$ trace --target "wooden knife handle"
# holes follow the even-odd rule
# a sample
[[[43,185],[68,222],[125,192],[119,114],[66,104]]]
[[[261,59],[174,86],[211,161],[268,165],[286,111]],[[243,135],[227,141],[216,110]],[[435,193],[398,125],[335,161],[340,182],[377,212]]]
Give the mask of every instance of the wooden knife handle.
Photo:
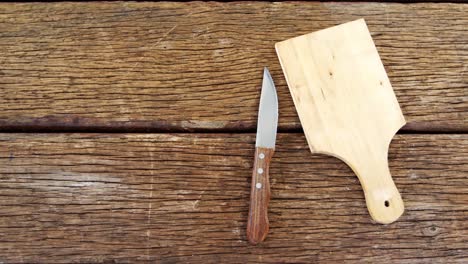
[[[269,224],[267,212],[268,212],[268,206],[270,199],[269,168],[270,162],[275,149],[256,147],[255,158],[252,179],[250,205],[247,227],[247,237],[250,243],[256,244],[264,240],[269,230]]]

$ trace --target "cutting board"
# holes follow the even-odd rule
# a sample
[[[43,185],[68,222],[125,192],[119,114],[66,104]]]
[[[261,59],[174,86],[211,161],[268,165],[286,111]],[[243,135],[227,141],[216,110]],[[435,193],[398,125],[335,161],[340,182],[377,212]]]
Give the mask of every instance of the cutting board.
[[[401,216],[404,210],[404,204],[390,174],[387,155],[390,143],[396,132],[406,123],[385,70],[364,19],[361,19],[276,43],[276,50],[304,131],[309,145],[312,152],[331,155],[344,161],[356,173],[364,192],[369,213],[376,222],[386,224],[393,222]]]

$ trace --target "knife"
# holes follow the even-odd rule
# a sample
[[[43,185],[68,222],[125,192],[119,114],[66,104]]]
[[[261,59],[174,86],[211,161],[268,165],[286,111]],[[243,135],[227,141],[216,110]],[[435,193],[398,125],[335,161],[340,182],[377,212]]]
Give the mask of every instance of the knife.
[[[267,68],[265,66],[264,70],[262,88],[260,100],[256,140],[256,147],[252,179],[250,205],[247,227],[247,237],[250,243],[256,244],[264,240],[269,230],[269,223],[267,214],[270,197],[269,170],[270,162],[274,152],[277,131],[278,115],[278,103],[275,85]]]

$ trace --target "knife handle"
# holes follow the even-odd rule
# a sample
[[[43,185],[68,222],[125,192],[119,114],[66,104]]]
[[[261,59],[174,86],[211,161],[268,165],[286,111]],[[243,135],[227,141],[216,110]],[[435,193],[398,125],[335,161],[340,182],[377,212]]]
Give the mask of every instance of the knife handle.
[[[250,243],[257,244],[264,240],[269,230],[268,211],[268,206],[270,199],[269,167],[274,152],[274,148],[265,148],[257,147],[255,153],[255,158],[253,170],[251,190],[250,205],[247,227],[247,237]]]

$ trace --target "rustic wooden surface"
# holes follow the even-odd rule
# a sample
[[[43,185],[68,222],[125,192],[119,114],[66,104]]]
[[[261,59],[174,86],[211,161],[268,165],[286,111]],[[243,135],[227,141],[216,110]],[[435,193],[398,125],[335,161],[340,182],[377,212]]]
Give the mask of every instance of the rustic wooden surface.
[[[274,43],[296,36],[363,17],[365,17],[408,123],[404,130],[417,131],[467,131],[467,80],[468,4],[429,3],[407,4],[391,3],[247,2],[218,3],[214,2],[168,3],[93,2],[89,3],[52,3],[39,5],[35,3],[0,4],[0,86],[0,123],[2,131],[33,130],[105,131],[110,130],[165,131],[218,130],[227,131],[254,130],[263,67],[268,65],[277,84],[280,106],[280,127],[283,131],[291,128],[298,129],[300,125],[274,50]]]
[[[251,246],[246,240],[246,225],[255,138],[252,134],[0,134],[0,234],[0,262],[83,262],[157,260],[163,263],[189,262],[224,263],[270,262],[337,263],[344,260],[348,263],[434,263],[465,263],[468,258],[468,187],[468,135],[398,135],[391,146],[390,165],[394,179],[406,203],[406,213],[396,222],[388,226],[372,223],[359,182],[350,169],[337,159],[325,156],[311,155],[302,134],[280,134],[270,168],[272,198],[269,209],[270,232],[266,240],[258,246]]]
[[[468,263],[468,76],[467,4],[433,3],[404,4],[392,3],[331,3],[288,2],[172,3],[96,2],[80,3],[59,2],[55,3],[0,3],[0,131],[7,132],[0,135],[0,263],[123,263],[146,262],[167,263],[344,263]],[[405,201],[406,211],[397,222],[385,226],[373,223],[368,213],[359,181],[347,166],[335,158],[310,154],[274,50],[275,42],[361,17],[365,18],[408,123],[390,146],[389,166],[395,182]],[[257,246],[247,244],[246,230],[255,136],[255,129],[263,66],[270,68],[279,93],[280,132],[270,170],[271,198],[269,209],[270,232],[265,242]],[[228,132],[224,133],[157,133],[153,134],[123,133],[55,133],[60,131],[75,132],[176,132]]]

